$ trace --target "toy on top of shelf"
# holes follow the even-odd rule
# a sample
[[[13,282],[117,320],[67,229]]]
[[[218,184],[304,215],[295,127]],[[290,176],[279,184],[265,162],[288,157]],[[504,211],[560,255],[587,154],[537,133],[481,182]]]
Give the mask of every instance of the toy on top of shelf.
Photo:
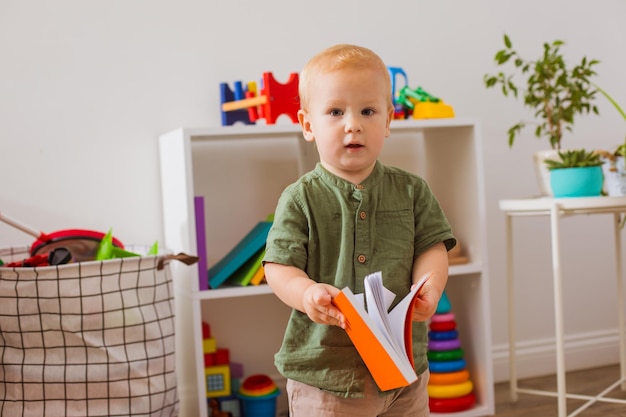
[[[394,119],[407,119],[410,115],[411,110],[398,101],[399,95],[397,91],[396,80],[398,75],[404,79],[404,86],[403,88],[408,86],[408,78],[405,72],[402,68],[398,67],[393,67],[389,66],[387,67],[390,77],[391,83],[391,87],[392,101],[394,108]]]
[[[245,95],[241,80],[234,83],[234,90],[231,90],[227,83],[220,83],[220,103],[235,102],[244,99]],[[226,112],[224,111],[221,112],[222,118],[222,125],[225,126],[232,125],[239,121],[248,124],[254,124],[254,122],[250,120],[248,112],[243,108]]]
[[[397,101],[398,96],[396,92],[396,79],[398,75],[402,76],[404,80],[404,86],[403,88],[408,86],[408,78],[404,70],[400,67],[395,67],[387,66],[391,80],[392,100],[393,105],[398,104],[398,99]]]
[[[237,121],[241,121],[247,124],[255,124],[258,119],[264,118],[267,124],[275,124],[278,117],[282,114],[288,115],[293,123],[298,123],[297,114],[300,107],[298,89],[299,73],[291,73],[286,84],[278,83],[271,72],[263,72],[262,85],[259,95],[255,94],[256,84],[250,83],[245,93],[240,81],[235,82],[235,92],[233,93],[225,82],[220,84],[221,94],[222,126],[232,125]]]
[[[391,80],[392,98],[392,102],[394,106],[394,119],[405,119],[411,117],[415,119],[442,118],[447,118],[454,117],[454,111],[451,106],[442,102],[439,98],[435,97],[428,93],[421,87],[414,90],[408,87],[408,78],[404,70],[399,67],[393,67],[387,66]],[[402,76],[404,79],[404,86],[397,89],[396,80],[397,76]]]
[[[415,119],[440,118],[447,118],[454,117],[454,111],[451,105],[446,104],[440,99],[428,93],[421,86],[413,90],[407,87],[400,90],[398,101],[408,108],[412,111],[412,117]]]

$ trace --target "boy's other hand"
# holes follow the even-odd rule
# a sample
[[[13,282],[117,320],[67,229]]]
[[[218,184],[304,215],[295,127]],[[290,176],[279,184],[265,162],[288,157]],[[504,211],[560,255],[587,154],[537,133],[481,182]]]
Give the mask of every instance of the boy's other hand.
[[[415,299],[412,320],[415,321],[422,322],[428,320],[435,314],[441,295],[434,286],[431,285],[427,282],[420,290]]]

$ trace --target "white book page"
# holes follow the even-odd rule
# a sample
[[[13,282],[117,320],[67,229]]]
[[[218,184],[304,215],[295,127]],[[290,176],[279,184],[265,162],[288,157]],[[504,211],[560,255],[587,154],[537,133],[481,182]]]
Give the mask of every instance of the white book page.
[[[376,272],[365,277],[364,283],[365,287],[365,297],[367,304],[368,314],[374,323],[376,325],[397,354],[401,357],[406,357],[406,353],[403,335],[399,341],[396,336],[397,332],[394,327],[400,327],[400,332],[403,333],[404,327],[404,320],[398,323],[392,323],[388,316],[387,310],[395,298],[394,294],[383,286],[381,272]]]

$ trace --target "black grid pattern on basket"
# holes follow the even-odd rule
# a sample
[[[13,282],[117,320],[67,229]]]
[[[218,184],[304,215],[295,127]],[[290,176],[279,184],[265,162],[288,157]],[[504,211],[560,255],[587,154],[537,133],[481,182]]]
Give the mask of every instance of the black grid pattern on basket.
[[[157,269],[158,257],[138,257],[99,262],[86,262],[55,267],[0,269],[0,415],[5,416],[165,416],[176,415],[179,406],[176,389],[173,298],[169,268]]]

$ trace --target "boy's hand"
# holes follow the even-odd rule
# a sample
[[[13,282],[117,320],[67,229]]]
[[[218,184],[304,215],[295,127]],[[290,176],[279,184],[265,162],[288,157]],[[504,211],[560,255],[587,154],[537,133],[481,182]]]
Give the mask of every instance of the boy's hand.
[[[435,314],[441,295],[436,288],[431,285],[427,282],[418,293],[415,299],[412,319],[415,321],[422,322],[428,320]]]
[[[315,323],[338,326],[345,329],[345,319],[343,315],[332,303],[332,299],[340,292],[337,288],[327,284],[319,283],[310,286],[304,291],[302,299],[303,308],[308,317]]]

